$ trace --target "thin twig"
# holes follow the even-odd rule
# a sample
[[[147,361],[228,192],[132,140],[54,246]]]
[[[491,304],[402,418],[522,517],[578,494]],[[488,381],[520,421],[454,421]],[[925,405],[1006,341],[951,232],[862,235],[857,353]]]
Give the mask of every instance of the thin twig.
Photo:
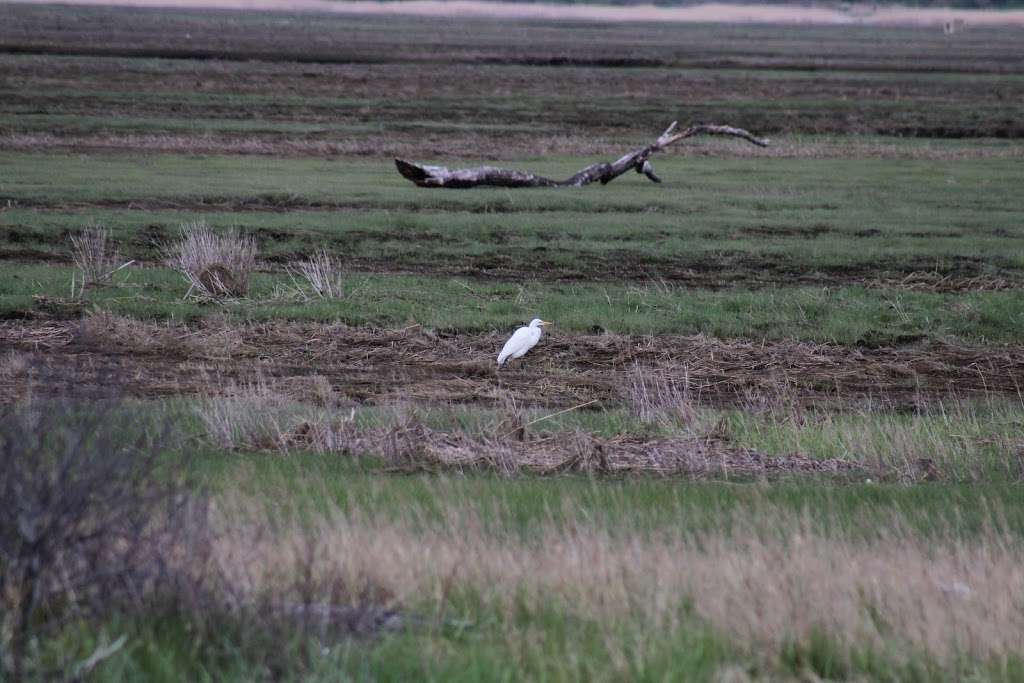
[[[74,671],[74,677],[77,679],[87,674],[95,668],[99,663],[120,651],[127,641],[127,635],[122,635],[108,646],[98,648],[88,659],[84,660],[75,666]]]
[[[108,279],[121,270],[135,263],[135,260],[131,260],[113,269],[103,276]]]
[[[527,427],[540,422],[560,415],[569,412],[579,409],[598,402],[598,399],[594,399],[587,402],[535,419],[520,426],[502,435],[502,437],[508,436],[518,431],[523,430]]]

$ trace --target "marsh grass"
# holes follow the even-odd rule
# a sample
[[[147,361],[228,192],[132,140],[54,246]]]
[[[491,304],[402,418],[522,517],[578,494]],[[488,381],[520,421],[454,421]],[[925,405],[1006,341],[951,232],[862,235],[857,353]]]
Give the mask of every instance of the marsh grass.
[[[1021,411],[1013,392],[1024,326],[1020,143],[1001,140],[905,140],[903,136],[1020,135],[1021,42],[1011,29],[974,29],[952,42],[916,29],[872,27],[585,26],[363,17],[339,18],[13,6],[0,34],[56,54],[8,55],[2,67],[18,96],[0,99],[0,162],[8,169],[1,211],[0,329],[13,348],[0,357],[0,390],[62,391],[32,365],[130,363],[134,390],[218,395],[179,404],[175,427],[192,430],[180,450],[200,455],[196,468],[219,493],[206,515],[176,525],[209,541],[203,553],[173,542],[156,545],[204,586],[126,605],[99,590],[96,613],[60,612],[75,601],[48,603],[64,629],[32,644],[42,663],[80,662],[123,645],[85,675],[100,680],[746,680],[751,679],[1024,680],[1021,493]],[[658,162],[663,186],[633,176],[580,191],[425,192],[399,178],[382,154],[469,166],[485,160],[564,177],[591,160],[614,158],[662,129],[669,109],[685,120],[719,120],[777,136],[769,150],[696,139]],[[718,456],[746,452],[814,465],[830,458],[893,474],[882,483],[799,475],[767,485],[616,473],[608,464],[616,448],[636,461],[672,444]],[[139,268],[130,286],[91,289],[89,307],[64,300],[72,269],[43,262],[65,260],[64,230],[79,230],[83,213],[111,228],[93,262],[113,247],[153,266],[174,226],[206,218],[207,240],[190,251],[189,300],[176,270]],[[484,370],[500,332],[540,311],[558,322],[530,373],[496,387]],[[321,248],[347,273],[370,272],[358,298],[321,263],[309,283],[281,267]],[[226,60],[144,58],[180,49],[183,34],[222,46]],[[92,503],[123,525],[140,509],[105,505],[117,477],[100,477]],[[143,36],[134,57],[89,54],[123,48],[113,34]],[[248,237],[221,255],[214,244],[241,223]],[[424,400],[391,402],[413,375]],[[539,478],[518,463],[566,458]],[[622,48],[625,69],[604,65],[608,43]],[[632,98],[606,98],[628,70]],[[235,387],[212,371],[226,368],[231,377],[272,376]],[[835,47],[824,66],[807,40]],[[661,348],[667,334],[698,336]],[[394,45],[426,46],[414,59]],[[130,415],[141,420],[153,404],[139,403]],[[16,519],[0,536],[29,527]],[[276,296],[290,282],[301,294]],[[66,422],[47,431],[74,435]]]
[[[129,644],[95,667],[95,679],[154,678],[160,670],[233,680],[304,677],[346,671],[356,678],[414,675],[439,681],[491,678],[503,671],[548,678],[712,680],[735,665],[754,678],[800,676],[926,678],[990,677],[1019,669],[1024,551],[1020,502],[1014,487],[848,485],[835,487],[809,483],[745,486],[644,479],[612,480],[583,476],[497,478],[472,474],[395,477],[329,452],[317,457],[294,449],[285,457],[255,453],[240,459],[218,450],[201,456],[192,472],[218,492],[200,527],[209,531],[206,554],[175,555],[188,575],[202,579],[202,599],[180,602],[185,608],[133,610],[70,622],[39,646],[41,659],[88,654],[127,636]],[[454,406],[431,412],[410,405],[360,411],[353,423],[406,425],[411,420],[472,420],[485,433],[509,415],[510,406],[476,417]],[[625,406],[622,417],[649,429]],[[238,395],[260,397],[258,386]],[[568,413],[560,426],[581,418]]]
[[[465,680],[464,667],[485,678],[510,669],[524,675],[595,680],[660,679],[673,675],[712,681],[730,662],[754,676],[900,677],[910,670],[943,679],[1019,668],[1024,547],[991,510],[981,531],[968,539],[939,523],[924,537],[899,514],[887,517],[869,538],[821,528],[824,512],[760,503],[717,516],[718,522],[697,532],[670,522],[636,534],[624,520],[599,522],[578,507],[530,524],[528,534],[482,513],[475,498],[459,497],[443,482],[436,482],[419,502],[379,509],[327,507],[315,515],[292,518],[236,495],[220,499],[217,527],[224,530],[212,549],[228,585],[243,587],[245,593],[283,594],[282,585],[318,586],[315,595],[329,595],[324,587],[345,586],[345,595],[371,595],[400,617],[401,632],[374,642],[344,646],[324,633],[305,631],[308,644],[320,656],[294,659],[291,666],[361,666],[364,674],[402,669],[427,672],[427,678]],[[247,655],[265,661],[268,653]]]
[[[771,452],[808,452],[820,457],[844,457],[867,463],[875,463],[913,476],[915,472],[928,478],[940,476],[963,480],[980,480],[994,477],[1020,480],[1024,475],[1024,441],[1021,437],[1024,414],[1020,402],[993,399],[977,401],[950,401],[937,403],[912,414],[887,410],[837,412],[817,409],[802,409],[798,406],[774,407],[765,412],[726,411],[722,416],[730,436],[739,442]]]
[[[1024,410],[1018,402],[1003,400],[938,402],[912,415],[889,410],[866,411],[804,407],[795,402],[759,403],[750,410],[714,408],[694,402],[662,375],[636,367],[629,376],[627,404],[593,410],[565,411],[525,408],[510,401],[493,408],[401,401],[384,406],[361,406],[338,399],[322,378],[289,394],[263,384],[234,388],[227,397],[204,399],[195,409],[212,444],[233,451],[302,452],[339,454],[349,457],[381,457],[392,465],[454,468],[483,466],[509,475],[539,469],[538,452],[564,453],[564,462],[586,470],[607,471],[611,455],[690,444],[690,452],[738,453],[746,449],[808,469],[814,463],[848,463],[864,469],[860,477],[916,481],[942,479],[954,481],[1021,480],[1024,476],[1024,441],[1020,436]],[[639,465],[639,471],[657,472],[660,465]],[[745,476],[742,467],[730,476]]]

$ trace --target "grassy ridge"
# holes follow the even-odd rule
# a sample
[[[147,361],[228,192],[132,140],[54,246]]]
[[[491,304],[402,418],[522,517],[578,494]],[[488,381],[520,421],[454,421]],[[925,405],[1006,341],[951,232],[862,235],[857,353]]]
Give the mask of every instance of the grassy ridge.
[[[1012,227],[1016,211],[1015,190],[1023,180],[1019,163],[1012,159],[927,161],[882,159],[775,159],[735,142],[702,142],[718,154],[749,152],[749,158],[682,158],[670,152],[653,160],[665,183],[659,186],[639,177],[626,176],[607,186],[576,189],[537,189],[512,191],[498,188],[479,188],[471,192],[424,190],[401,178],[389,160],[253,159],[223,156],[148,155],[142,158],[123,155],[48,155],[5,152],[0,157],[6,167],[16,171],[3,177],[0,192],[5,204],[99,204],[130,200],[144,206],[146,201],[206,202],[262,199],[272,207],[298,209],[311,203],[380,209],[490,213],[550,211],[676,213],[682,217],[742,210],[766,219],[779,212],[788,219],[799,219],[805,211],[819,211],[807,221],[829,216],[845,224],[895,221],[898,225],[958,222],[1000,228]],[[524,158],[507,164],[554,178],[569,177],[594,158]],[[427,157],[415,161],[468,167],[479,163]],[[863,225],[888,230],[889,225]]]
[[[156,156],[144,158],[5,154],[2,159],[20,172],[0,181],[0,195],[10,206],[0,213],[0,249],[11,260],[0,283],[0,305],[8,316],[32,311],[34,294],[65,297],[72,273],[65,265],[17,265],[17,260],[67,259],[67,235],[95,222],[108,226],[124,256],[151,265],[131,272],[128,286],[88,292],[89,303],[133,316],[186,319],[214,311],[180,300],[184,287],[174,274],[152,266],[181,223],[201,217],[219,228],[238,226],[258,238],[265,271],[254,280],[253,300],[227,308],[241,318],[341,320],[354,324],[399,325],[414,321],[437,328],[477,331],[503,328],[543,311],[568,331],[604,330],[645,334],[702,332],[720,337],[808,339],[841,343],[889,343],[919,338],[1018,344],[1023,312],[1015,288],[1024,277],[1016,189],[1024,181],[1019,164],[1008,160],[948,161],[659,159],[662,186],[627,177],[606,187],[569,190],[448,192],[417,189],[381,163],[305,159],[252,161],[235,157]],[[297,304],[274,294],[289,282],[282,265],[324,246],[348,269],[375,271],[349,277],[355,294],[346,300]],[[554,176],[569,174],[580,161],[522,161]],[[897,286],[909,275],[920,278],[915,292]]]
[[[705,292],[665,288],[657,283],[638,287],[620,285],[468,284],[460,279],[373,275],[350,278],[354,293],[349,299],[304,301],[276,292],[291,283],[286,276],[256,276],[251,298],[231,306],[209,306],[182,299],[188,288],[179,275],[169,270],[150,268],[133,274],[124,286],[89,291],[81,305],[53,307],[35,295],[69,299],[73,268],[45,266],[7,266],[0,281],[0,312],[9,319],[40,314],[76,315],[91,308],[145,319],[192,320],[200,317],[225,315],[234,320],[293,320],[340,321],[353,325],[392,327],[415,323],[447,331],[483,332],[509,328],[542,312],[567,332],[610,332],[628,334],[706,334],[722,338],[761,339],[796,339],[843,344],[886,345],[921,340],[1020,345],[1024,305],[1016,291],[971,293],[959,295],[846,288],[794,288],[747,291]]]

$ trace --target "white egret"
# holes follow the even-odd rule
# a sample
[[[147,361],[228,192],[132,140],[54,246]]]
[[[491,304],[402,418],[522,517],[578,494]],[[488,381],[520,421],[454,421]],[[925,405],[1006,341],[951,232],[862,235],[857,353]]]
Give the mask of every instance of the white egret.
[[[554,324],[537,318],[532,320],[529,325],[518,328],[505,344],[497,359],[498,366],[501,367],[509,358],[518,359],[524,355],[537,344],[542,335],[544,326]]]

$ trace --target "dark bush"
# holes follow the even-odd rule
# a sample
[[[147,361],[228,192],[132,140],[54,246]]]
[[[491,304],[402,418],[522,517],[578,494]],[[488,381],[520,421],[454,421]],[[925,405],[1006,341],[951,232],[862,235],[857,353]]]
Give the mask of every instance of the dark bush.
[[[168,428],[139,423],[139,415],[117,401],[70,402],[52,401],[0,408],[0,609],[4,613],[0,646],[3,669],[15,680],[45,672],[30,672],[30,644],[73,619],[117,609],[131,609],[163,593],[198,596],[201,590],[203,556],[209,548],[205,509],[196,496],[189,494],[181,455],[167,456]],[[182,581],[189,583],[189,591],[180,591]]]

